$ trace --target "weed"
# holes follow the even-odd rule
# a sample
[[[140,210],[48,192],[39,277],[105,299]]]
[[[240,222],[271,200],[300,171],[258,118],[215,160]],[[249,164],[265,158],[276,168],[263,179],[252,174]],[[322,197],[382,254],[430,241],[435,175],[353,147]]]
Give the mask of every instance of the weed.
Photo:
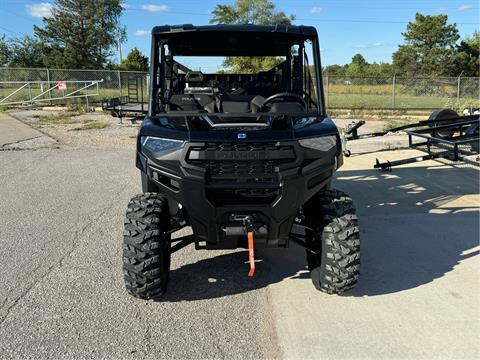
[[[109,126],[109,123],[105,122],[98,122],[88,121],[90,122],[86,122],[82,127],[71,129],[73,131],[94,130],[97,129],[103,129]]]
[[[58,114],[54,115],[34,115],[33,117],[44,123],[55,124],[70,124],[79,123],[71,117],[77,115],[77,114],[69,112],[67,112]]]
[[[406,125],[410,124],[410,122],[400,121],[393,120],[391,119],[387,119],[385,122],[383,129],[385,131],[389,131],[395,128]]]

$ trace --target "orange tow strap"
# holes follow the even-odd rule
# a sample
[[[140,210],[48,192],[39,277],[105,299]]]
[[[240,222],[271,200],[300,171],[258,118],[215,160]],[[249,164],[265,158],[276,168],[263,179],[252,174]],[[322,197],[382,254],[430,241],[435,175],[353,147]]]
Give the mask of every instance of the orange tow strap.
[[[249,260],[250,265],[250,269],[248,275],[250,277],[252,277],[254,275],[255,269],[254,250],[253,232],[252,231],[248,231],[247,235],[248,239]]]

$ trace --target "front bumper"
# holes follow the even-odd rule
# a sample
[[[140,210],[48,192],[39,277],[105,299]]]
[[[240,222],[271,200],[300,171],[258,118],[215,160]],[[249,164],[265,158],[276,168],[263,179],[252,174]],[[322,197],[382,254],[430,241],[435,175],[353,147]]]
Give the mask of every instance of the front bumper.
[[[299,208],[330,181],[334,171],[342,163],[341,150],[338,145],[328,151],[322,152],[303,148],[295,141],[263,143],[227,143],[187,142],[183,148],[163,156],[156,156],[140,149],[137,153],[137,165],[147,178],[154,182],[158,187],[160,192],[182,205],[188,216],[188,223],[192,226],[196,241],[196,246],[201,248],[218,249],[246,247],[246,239],[242,232],[242,224],[237,220],[248,214],[255,220],[256,246],[288,247],[291,228]]]

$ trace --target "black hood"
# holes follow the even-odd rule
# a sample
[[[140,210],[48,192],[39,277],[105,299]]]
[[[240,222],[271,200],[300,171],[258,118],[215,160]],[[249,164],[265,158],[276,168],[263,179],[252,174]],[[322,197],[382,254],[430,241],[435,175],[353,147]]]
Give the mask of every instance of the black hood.
[[[140,129],[139,136],[150,136],[192,141],[244,141],[287,140],[337,134],[338,130],[330,118],[309,114],[229,114],[166,114],[153,117],[146,117]]]

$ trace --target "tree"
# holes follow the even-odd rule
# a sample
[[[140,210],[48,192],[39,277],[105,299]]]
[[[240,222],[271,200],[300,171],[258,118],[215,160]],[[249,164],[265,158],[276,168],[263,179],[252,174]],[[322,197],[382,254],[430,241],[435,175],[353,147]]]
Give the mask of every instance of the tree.
[[[4,36],[0,38],[0,66],[23,67],[44,67],[44,62],[43,62],[45,55],[49,53],[50,49],[42,42],[36,38],[27,35],[25,36],[6,40]]]
[[[50,51],[47,45],[37,38],[26,35],[25,37],[12,39],[8,42],[10,53],[8,64],[10,66],[31,68],[40,67],[44,67],[44,58]]]
[[[354,77],[355,76],[359,76],[361,77],[366,75],[366,70],[370,64],[366,61],[363,55],[357,53],[353,57],[351,62],[348,66],[346,70],[346,75]]]
[[[45,65],[52,67],[79,68],[104,68],[113,52],[118,41],[125,36],[125,29],[119,26],[119,19],[123,10],[121,0],[56,0],[52,10],[52,17],[43,18],[44,28],[34,25],[34,31],[41,41],[45,42],[52,50],[45,58]]]
[[[135,46],[128,54],[126,59],[122,60],[122,61],[118,67],[118,69],[122,70],[137,71],[148,71],[149,65],[148,57],[144,56]]]
[[[459,76],[462,72],[464,76],[469,76],[476,77],[480,76],[480,32],[476,31],[475,32],[472,37],[467,38],[461,41],[457,48],[457,52],[454,59],[453,63],[452,75]]]
[[[232,5],[216,5],[215,9],[211,12],[214,16],[209,23],[237,24],[252,24],[265,25],[278,24],[291,25],[291,23],[295,18],[294,14],[288,16],[283,12],[277,12],[275,9],[275,4],[267,0],[238,0]]]
[[[323,72],[326,74],[324,75],[341,76],[345,76],[346,69],[348,66],[349,65],[345,65],[331,64],[333,65],[328,65],[324,67]]]
[[[5,39],[5,35],[4,35],[0,37],[0,67],[3,67],[8,65],[11,54],[11,52],[7,42]]]
[[[230,5],[217,5],[212,12],[213,16],[209,23],[228,24],[247,24],[270,25],[277,24],[290,25],[295,18],[294,14],[287,16],[283,11],[276,11],[275,4],[267,0],[236,0],[234,4]],[[255,73],[259,71],[266,71],[280,63],[282,59],[278,57],[227,57],[223,63],[223,66],[232,72],[249,73]]]
[[[458,31],[456,24],[447,24],[448,15],[439,15],[433,16],[416,13],[415,22],[409,22],[407,26],[407,31],[403,34],[405,41],[405,45],[400,45],[398,49],[393,55],[393,63],[398,73],[411,76],[420,75],[431,76],[448,75],[452,67],[453,57],[456,50],[455,44],[459,38]]]

